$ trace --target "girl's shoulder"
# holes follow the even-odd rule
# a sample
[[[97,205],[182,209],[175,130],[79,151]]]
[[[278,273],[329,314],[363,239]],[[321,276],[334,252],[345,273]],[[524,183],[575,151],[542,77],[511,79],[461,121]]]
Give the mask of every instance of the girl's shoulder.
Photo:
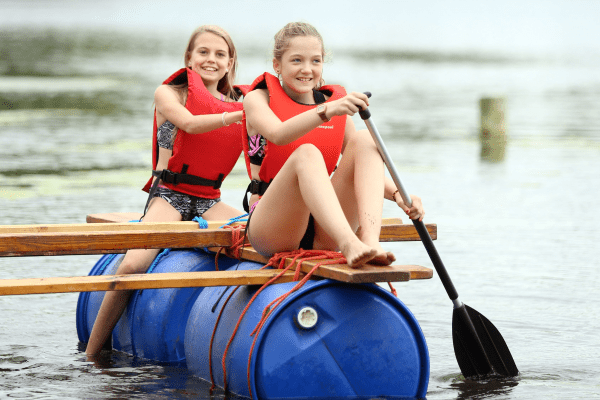
[[[253,104],[256,102],[269,102],[269,94],[268,89],[264,88],[266,89],[256,89],[251,91],[244,96],[244,104],[248,104],[252,103]]]
[[[161,84],[155,91],[155,102],[157,99],[172,100],[175,96],[180,103],[184,103],[187,95],[187,90],[182,90],[176,86],[165,84]]]

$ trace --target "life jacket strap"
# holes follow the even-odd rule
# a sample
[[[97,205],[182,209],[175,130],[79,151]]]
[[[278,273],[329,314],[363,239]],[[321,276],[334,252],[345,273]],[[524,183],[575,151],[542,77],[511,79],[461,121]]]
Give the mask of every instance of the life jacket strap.
[[[183,173],[176,173],[166,169],[161,171],[153,171],[153,175],[158,177],[165,183],[176,185],[181,184],[185,184],[205,186],[210,186],[216,189],[220,188],[224,178],[224,174],[220,174],[217,180],[212,180],[189,174]]]
[[[252,194],[259,194],[260,197],[265,193],[270,183],[256,180],[252,180],[248,186],[245,193],[243,201],[243,207],[246,212],[249,212],[249,206],[248,193]]]
[[[158,186],[159,181],[166,183],[177,185],[182,183],[185,184],[207,186],[211,186],[215,189],[219,189],[224,179],[224,174],[219,174],[218,180],[211,180],[193,175],[184,173],[176,173],[166,169],[161,171],[155,170],[152,171],[152,175],[156,178],[151,186],[146,204],[144,210],[144,215],[146,214],[150,200],[153,198]],[[185,166],[183,170],[187,170],[187,166]]]

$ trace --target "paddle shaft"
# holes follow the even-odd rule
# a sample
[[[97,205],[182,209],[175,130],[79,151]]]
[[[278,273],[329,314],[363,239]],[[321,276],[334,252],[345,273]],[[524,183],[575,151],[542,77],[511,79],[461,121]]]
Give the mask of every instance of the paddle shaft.
[[[458,294],[440,257],[429,233],[423,222],[416,219],[412,221],[431,260],[449,297],[453,302],[456,308],[462,307],[462,303],[458,298]],[[368,109],[359,112],[360,116],[365,122],[387,167],[394,182],[404,202],[408,207],[412,207],[412,200],[403,185],[393,162],[374,123],[370,119],[371,115]]]
[[[464,325],[471,336],[469,350],[471,356],[474,356],[484,361],[479,363],[482,369],[472,374],[478,374],[487,375],[495,370],[499,371],[498,366],[494,367],[482,342],[479,333],[469,315],[465,305],[458,298],[458,294],[437,251],[429,234],[422,221],[413,220],[413,223],[426,249],[448,295],[453,302],[454,306],[454,310],[453,314],[457,316],[460,324]],[[405,204],[410,207],[413,202],[399,179],[399,175],[391,158],[375,125],[370,119],[371,115],[368,109],[359,111],[361,117],[365,122],[388,169]],[[507,348],[506,347],[507,358],[511,364],[515,364]],[[465,376],[469,375],[464,368],[459,361],[459,365]],[[515,374],[508,374],[514,377],[518,372],[514,365]],[[492,347],[488,346],[488,350],[492,350],[494,343],[492,343]],[[503,341],[498,332],[499,340]]]
[[[423,223],[417,220],[412,221],[447,292],[454,305],[452,324],[453,342],[458,364],[465,378],[472,378],[489,377],[495,374],[502,376],[513,377],[518,375],[518,369],[502,336],[492,323],[479,313],[462,303],[458,298],[458,294],[436,249]],[[402,184],[393,162],[376,127],[372,121],[370,111],[365,108],[359,112],[373,138],[380,154],[383,159],[403,200],[407,206],[412,207],[412,201],[408,193]],[[370,97],[371,93],[364,93]]]

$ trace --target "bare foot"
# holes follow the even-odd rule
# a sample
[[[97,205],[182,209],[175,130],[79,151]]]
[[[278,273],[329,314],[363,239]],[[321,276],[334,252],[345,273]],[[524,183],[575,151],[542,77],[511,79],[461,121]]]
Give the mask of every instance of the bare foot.
[[[372,246],[377,250],[377,252],[375,256],[370,262],[370,263],[384,266],[391,265],[396,259],[393,253],[385,251],[378,243],[376,246]]]
[[[368,246],[377,250],[376,254],[370,261],[371,264],[379,265],[384,266],[391,265],[396,259],[393,253],[385,251],[381,246],[378,240],[372,243],[366,238],[360,236],[364,236],[360,227],[360,225],[355,235]]]
[[[344,255],[350,268],[358,268],[373,259],[377,254],[377,250],[371,247],[364,244],[364,243],[357,239],[357,240],[347,244],[347,245],[340,248],[341,251]]]

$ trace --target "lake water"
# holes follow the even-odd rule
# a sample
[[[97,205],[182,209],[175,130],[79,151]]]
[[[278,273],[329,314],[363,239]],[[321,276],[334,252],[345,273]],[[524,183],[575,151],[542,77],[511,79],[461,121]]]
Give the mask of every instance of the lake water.
[[[426,221],[438,224],[437,248],[463,301],[490,319],[504,336],[521,374],[514,380],[472,383],[461,380],[451,340],[452,305],[438,279],[395,284],[401,300],[413,311],[425,334],[431,358],[431,373],[427,399],[531,399],[600,398],[599,328],[600,279],[597,242],[600,237],[600,213],[597,206],[600,184],[600,59],[596,50],[567,56],[550,52],[488,52],[476,50],[355,49],[332,41],[332,58],[325,68],[326,82],[344,84],[348,89],[373,92],[370,109],[409,192],[421,195],[427,210]],[[141,211],[146,197],[140,189],[149,175],[153,91],[163,79],[182,65],[181,49],[189,32],[166,35],[140,34],[128,29],[68,27],[2,26],[0,51],[0,224],[79,223],[90,213]],[[75,326],[77,293],[0,297],[0,397],[57,399],[178,398],[224,398],[223,393],[209,394],[208,385],[181,369],[157,365],[116,353],[101,366],[88,363],[79,346]],[[489,95],[506,98],[508,143],[504,162],[491,163],[480,159],[478,100]],[[87,275],[98,256],[0,258],[0,275],[4,278]],[[240,83],[247,83],[269,67],[268,38],[260,44],[239,34]],[[402,263],[432,266],[422,245],[418,242],[385,244]],[[241,161],[224,185],[224,201],[239,207],[247,177]],[[33,2],[36,18],[57,19],[43,14],[48,2]],[[385,218],[401,215],[395,208],[386,203]],[[9,10],[25,13],[19,3],[7,2]]]

